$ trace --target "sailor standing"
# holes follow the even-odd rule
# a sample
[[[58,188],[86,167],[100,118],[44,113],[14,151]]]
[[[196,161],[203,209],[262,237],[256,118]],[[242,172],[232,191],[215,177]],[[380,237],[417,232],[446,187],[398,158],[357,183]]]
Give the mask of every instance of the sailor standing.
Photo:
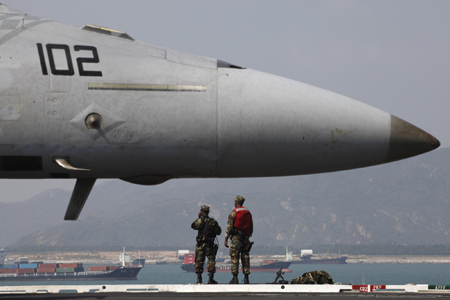
[[[235,209],[229,214],[225,238],[225,247],[228,247],[228,238],[231,238],[230,254],[231,260],[231,272],[233,277],[229,284],[238,284],[239,282],[238,278],[239,268],[239,261],[241,258],[243,272],[245,276],[244,280],[244,284],[249,284],[250,264],[250,256],[249,254],[252,244],[249,239],[252,235],[253,231],[253,225],[252,216],[249,210],[242,206],[246,198],[238,195],[234,200]]]

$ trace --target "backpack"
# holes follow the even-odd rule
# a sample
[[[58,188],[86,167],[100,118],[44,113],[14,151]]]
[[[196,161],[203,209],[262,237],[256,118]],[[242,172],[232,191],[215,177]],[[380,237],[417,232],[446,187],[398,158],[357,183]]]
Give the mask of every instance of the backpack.
[[[244,207],[239,207],[234,209],[234,211],[236,214],[236,218],[234,224],[234,228],[235,228],[240,231],[243,231],[245,234],[250,235],[251,233],[250,228],[252,220],[252,216],[249,210]]]
[[[305,273],[303,275],[292,280],[292,284],[334,284],[334,282],[328,272],[321,270],[323,271],[313,271]]]

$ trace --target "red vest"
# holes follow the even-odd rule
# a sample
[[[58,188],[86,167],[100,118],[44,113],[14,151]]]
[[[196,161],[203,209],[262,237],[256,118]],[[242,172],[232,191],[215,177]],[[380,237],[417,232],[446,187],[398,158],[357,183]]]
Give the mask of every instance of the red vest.
[[[247,208],[243,207],[238,207],[233,210],[236,214],[236,216],[234,224],[234,228],[240,231],[242,231],[249,235],[251,234],[250,229],[252,218],[251,214]]]

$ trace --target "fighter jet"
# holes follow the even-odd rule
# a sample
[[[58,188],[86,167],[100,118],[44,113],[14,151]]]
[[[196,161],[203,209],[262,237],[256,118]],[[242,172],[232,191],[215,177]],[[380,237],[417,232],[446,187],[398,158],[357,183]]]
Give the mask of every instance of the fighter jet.
[[[135,184],[154,185],[176,178],[210,178],[285,176],[339,171],[387,163],[427,152],[439,147],[439,141],[428,133],[388,113],[349,98],[303,83],[241,67],[224,61],[197,56],[146,44],[135,40],[127,33],[89,24],[80,28],[26,14],[0,4],[0,178],[77,178],[64,220],[76,220],[97,178],[118,178]]]

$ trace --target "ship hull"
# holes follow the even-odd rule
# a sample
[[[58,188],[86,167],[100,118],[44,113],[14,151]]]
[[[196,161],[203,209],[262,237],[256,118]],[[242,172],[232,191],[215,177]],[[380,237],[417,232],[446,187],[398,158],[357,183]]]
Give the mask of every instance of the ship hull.
[[[287,273],[292,272],[292,271],[288,269],[291,263],[292,262],[276,262],[274,263],[259,265],[251,265],[250,267],[250,271],[251,273],[256,272],[278,272],[281,268],[283,272]],[[229,264],[216,264],[216,272],[231,272],[231,265]],[[181,269],[187,272],[195,272],[195,265],[191,263],[189,264],[185,264],[181,265]],[[208,272],[206,268],[203,272]],[[242,269],[239,269],[239,272],[242,272]]]
[[[35,274],[3,274],[0,277],[0,281],[58,281],[65,280],[75,281],[92,280],[137,280],[137,276],[142,267],[133,267],[125,268],[119,268],[113,271],[106,273],[102,274],[98,272],[92,272],[91,274],[87,272],[80,272],[85,274],[79,274],[75,275],[62,273],[53,273],[44,275],[33,273]]]
[[[339,257],[341,258],[337,258],[319,259],[304,259],[297,261],[292,261],[292,264],[347,264],[346,259],[347,261],[347,257]]]

